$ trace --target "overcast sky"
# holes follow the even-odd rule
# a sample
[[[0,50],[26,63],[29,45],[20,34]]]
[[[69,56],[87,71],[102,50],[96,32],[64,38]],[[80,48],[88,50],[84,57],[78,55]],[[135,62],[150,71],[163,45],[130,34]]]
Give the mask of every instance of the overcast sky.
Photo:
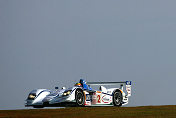
[[[74,85],[80,78],[84,78],[88,81],[117,81],[132,80],[132,95],[129,101],[129,106],[156,105],[170,105],[175,104],[176,94],[175,94],[176,72],[176,6],[176,1],[174,0],[97,0],[20,0],[0,0],[0,95],[0,109],[24,109],[25,100],[29,92],[34,89],[41,88],[53,89],[56,85],[60,87],[64,86],[68,87]]]

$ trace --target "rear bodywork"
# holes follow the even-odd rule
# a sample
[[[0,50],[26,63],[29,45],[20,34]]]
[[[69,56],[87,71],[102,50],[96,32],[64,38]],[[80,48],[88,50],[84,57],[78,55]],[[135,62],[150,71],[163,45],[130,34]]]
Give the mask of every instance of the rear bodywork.
[[[124,105],[128,104],[128,99],[131,95],[131,81],[127,81],[123,82],[90,82],[86,83],[89,85],[93,85],[100,86],[100,90],[95,91],[92,95],[88,92],[85,92],[86,96],[86,104],[84,105],[89,106],[114,106],[113,101],[113,95],[115,91],[120,91],[118,92],[122,93],[122,105]],[[110,88],[108,89],[101,85],[118,85],[116,84],[120,84],[120,87],[118,88]],[[125,91],[124,89],[125,86]]]

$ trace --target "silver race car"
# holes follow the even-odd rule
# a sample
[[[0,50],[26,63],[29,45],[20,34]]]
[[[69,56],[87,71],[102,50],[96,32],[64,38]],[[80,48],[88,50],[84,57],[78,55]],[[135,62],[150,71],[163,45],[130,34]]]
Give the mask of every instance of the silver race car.
[[[25,106],[32,106],[35,108],[50,107],[54,107],[79,106],[120,106],[128,104],[128,99],[130,95],[131,97],[131,81],[117,82],[86,82],[85,80],[81,79],[80,78],[80,82],[75,84],[76,85],[67,89],[64,87],[60,90],[59,91],[57,86],[56,89],[57,90],[51,91],[52,90],[42,89],[32,90],[27,97]],[[117,85],[120,84],[120,86],[116,88],[106,88],[102,85]],[[94,90],[89,86],[95,86],[99,85],[99,90]]]

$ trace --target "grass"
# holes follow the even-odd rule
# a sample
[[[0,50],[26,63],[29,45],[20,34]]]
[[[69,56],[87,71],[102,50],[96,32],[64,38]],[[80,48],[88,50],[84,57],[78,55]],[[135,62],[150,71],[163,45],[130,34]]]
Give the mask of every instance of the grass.
[[[59,109],[36,109],[16,110],[0,110],[0,118],[2,117],[13,118],[58,118],[82,118],[80,117],[89,118],[139,118],[137,117],[144,118],[167,118],[165,117],[175,118],[176,116],[176,105],[169,105],[167,106],[151,106],[131,107],[74,107]]]

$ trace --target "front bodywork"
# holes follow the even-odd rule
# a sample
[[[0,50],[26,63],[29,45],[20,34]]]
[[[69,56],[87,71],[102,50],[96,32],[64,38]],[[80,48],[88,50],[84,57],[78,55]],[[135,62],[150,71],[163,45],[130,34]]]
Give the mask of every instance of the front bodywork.
[[[26,98],[26,102],[25,106],[34,106],[43,105],[43,99],[52,92],[46,89],[38,89],[36,90],[32,90],[29,94],[27,100]]]
[[[77,88],[80,88],[78,87],[73,87],[71,88],[59,90],[53,91],[55,92],[48,95],[48,96],[43,99],[43,103],[45,106],[50,105],[50,106],[53,105],[53,106],[56,105],[61,105],[58,103],[70,103],[68,102],[72,103],[75,102],[75,92]]]

